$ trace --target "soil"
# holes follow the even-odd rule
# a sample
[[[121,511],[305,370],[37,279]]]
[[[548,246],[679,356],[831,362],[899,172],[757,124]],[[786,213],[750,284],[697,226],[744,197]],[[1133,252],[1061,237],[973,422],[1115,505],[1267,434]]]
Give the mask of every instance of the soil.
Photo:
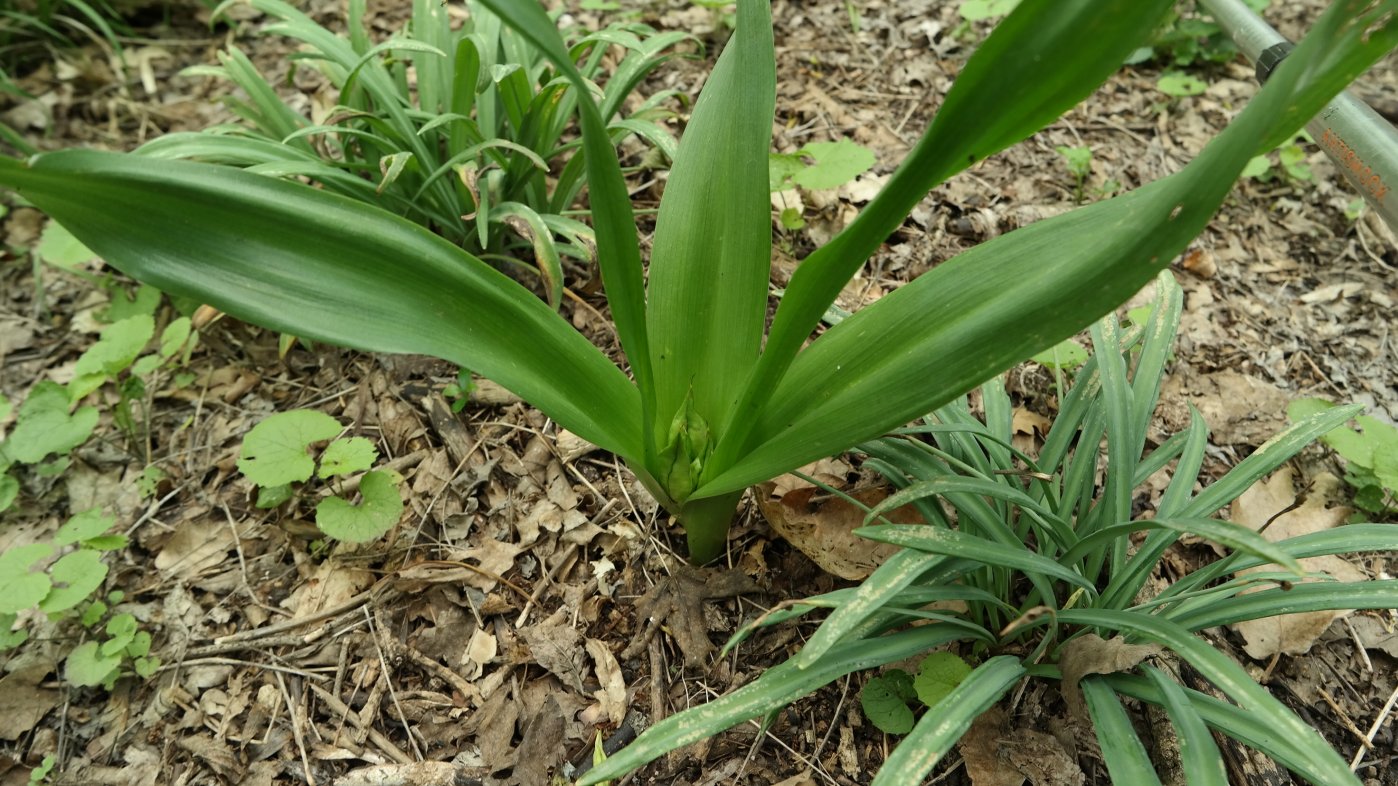
[[[114,606],[138,618],[163,664],[151,679],[121,678],[111,691],[75,688],[61,678],[61,659],[87,632],[73,620],[25,619],[32,638],[7,654],[0,690],[0,785],[28,783],[30,769],[55,756],[50,782],[73,784],[539,784],[591,758],[595,737],[618,745],[645,725],[749,682],[799,649],[814,623],[770,627],[725,657],[715,653],[730,631],[783,601],[849,585],[776,534],[754,504],[744,506],[723,565],[697,572],[681,560],[683,537],[616,459],[587,447],[508,393],[483,381],[459,415],[441,393],[457,370],[431,358],[375,356],[302,344],[279,356],[277,335],[224,318],[205,327],[181,388],[171,373],[149,384],[137,407],[139,428],[124,433],[109,417],[60,478],[29,477],[0,537],[5,550],[48,537],[73,512],[97,505],[115,514],[131,545],[113,554],[105,590],[125,594]],[[1186,402],[1203,409],[1213,431],[1207,471],[1216,477],[1283,426],[1286,402],[1308,395],[1361,403],[1379,419],[1398,422],[1398,343],[1390,333],[1398,294],[1398,241],[1370,209],[1354,217],[1357,195],[1321,151],[1305,146],[1306,177],[1246,178],[1172,270],[1185,292],[1187,313],[1157,424],[1162,436],[1187,424]],[[1158,62],[1125,68],[1084,103],[1038,134],[935,189],[848,289],[841,305],[855,309],[966,248],[1045,216],[1179,170],[1256,92],[1251,67],[1239,60],[1190,70],[1209,84],[1203,95],[1175,99],[1157,90]],[[985,25],[961,29],[955,3],[933,0],[776,2],[779,84],[775,149],[849,137],[877,154],[875,169],[836,191],[804,195],[806,228],[778,231],[778,272],[843,226],[900,160],[931,117]],[[207,27],[208,12],[172,3],[135,12],[124,65],[99,44],[52,50],[17,79],[36,99],[0,104],[0,117],[44,150],[80,145],[128,150],[158,135],[227,121],[217,80],[179,73],[236,41],[268,74],[285,75],[288,44],[255,33],[258,15],[240,10],[232,26]],[[244,433],[269,413],[309,407],[326,411],[370,439],[404,479],[408,511],[388,537],[366,545],[326,543],[306,520],[313,498],[263,511],[234,465]],[[1211,631],[1210,641],[1236,657],[1349,759],[1368,741],[1360,775],[1368,783],[1398,784],[1395,721],[1384,708],[1398,685],[1393,612],[1356,614],[1326,627],[1305,654],[1253,659],[1240,632]],[[853,674],[794,704],[764,730],[750,723],[661,759],[628,781],[635,784],[867,784],[893,743],[862,718],[857,697],[869,674]],[[19,206],[5,220],[0,295],[0,391],[18,404],[37,379],[65,380],[100,328],[95,314],[129,284],[96,288],[100,264],[66,271],[30,263],[44,217]],[[996,720],[1016,744],[1003,751],[997,783],[1109,782],[1092,747],[1062,744],[1074,734],[1061,696],[1038,685]],[[644,22],[695,33],[708,54],[668,64],[642,89],[696,95],[725,31],[723,11],[674,1],[642,4]],[[1050,378],[1029,364],[1007,376],[1020,410],[1045,419],[1055,411]],[[1391,119],[1398,117],[1398,60],[1391,56],[1364,76],[1353,90]],[[1321,9],[1318,0],[1274,1],[1267,18],[1294,40]],[[1295,490],[1340,467],[1328,451],[1311,447],[1295,464]],[[279,86],[300,101],[322,101],[326,86],[303,69]],[[1093,165],[1080,190],[1056,148],[1089,146]],[[610,339],[597,312],[568,305],[574,323],[601,342]],[[1389,577],[1392,553],[1357,557],[1350,566],[1368,577]],[[934,782],[971,783],[961,752],[939,766]],[[376,34],[397,29],[405,9],[371,3]],[[1185,567],[1212,558],[1206,546],[1181,545],[1169,559]],[[311,0],[310,13],[338,24],[338,2]],[[136,482],[150,464],[165,474],[151,489]],[[606,13],[573,8],[577,22],[596,26]]]

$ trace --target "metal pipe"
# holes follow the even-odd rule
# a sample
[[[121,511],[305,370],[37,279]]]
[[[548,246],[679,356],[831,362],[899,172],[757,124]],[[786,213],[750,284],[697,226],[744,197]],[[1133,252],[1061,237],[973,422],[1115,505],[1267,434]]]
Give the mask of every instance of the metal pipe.
[[[1349,92],[1342,92],[1305,126],[1307,131],[1390,228],[1398,234],[1398,130],[1369,106]],[[1199,0],[1200,4],[1212,15],[1222,29],[1229,34],[1245,56],[1256,65],[1259,80],[1263,81],[1290,50],[1291,44],[1240,0]]]

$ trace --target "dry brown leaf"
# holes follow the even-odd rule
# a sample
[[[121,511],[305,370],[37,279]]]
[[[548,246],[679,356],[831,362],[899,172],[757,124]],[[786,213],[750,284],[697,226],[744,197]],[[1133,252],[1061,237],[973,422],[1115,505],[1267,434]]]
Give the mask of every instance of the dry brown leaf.
[[[1166,428],[1175,433],[1189,427],[1190,417],[1187,404],[1194,404],[1210,427],[1213,443],[1221,445],[1241,444],[1260,445],[1286,426],[1285,410],[1290,398],[1286,392],[1267,382],[1228,369],[1207,374],[1176,373],[1170,376],[1162,387],[1161,401],[1166,402],[1161,412]]]
[[[512,776],[506,783],[521,786],[533,786],[550,783],[549,772],[560,763],[563,755],[563,747],[559,744],[564,738],[565,727],[564,710],[556,695],[549,695],[540,705],[536,706],[534,714],[525,721],[520,745],[517,750],[518,761]]]
[[[1374,649],[1384,652],[1393,657],[1398,657],[1398,628],[1377,617],[1366,615],[1354,617],[1350,622],[1356,638],[1365,649]]]
[[[809,771],[796,774],[773,785],[774,786],[816,786],[816,782]]]
[[[1119,637],[1107,640],[1093,634],[1085,634],[1074,639],[1063,646],[1060,661],[1063,694],[1071,712],[1078,718],[1086,718],[1086,707],[1078,684],[1083,677],[1093,674],[1108,674],[1125,671],[1133,668],[1143,660],[1162,651],[1162,646],[1155,644],[1132,645]]]
[[[628,703],[626,686],[620,665],[606,643],[598,639],[588,638],[585,644],[587,652],[592,657],[597,678],[601,687],[592,693],[602,710],[606,721],[619,726],[625,718]]]
[[[811,486],[799,487],[776,496],[774,482],[758,487],[757,496],[759,507],[774,530],[828,573],[850,580],[863,580],[899,548],[853,535],[853,530],[864,525],[866,510]],[[880,487],[852,492],[850,496],[871,507],[888,497],[888,492]],[[913,507],[905,506],[884,515],[888,520],[900,523],[923,523]]]
[[[1062,743],[1053,735],[1027,728],[1017,728],[1002,745],[1004,755],[1013,767],[1026,777],[1032,786],[1083,786],[1087,778],[1070,751],[1065,750]]]
[[[993,707],[975,719],[968,731],[958,743],[966,771],[974,786],[1020,786],[1026,778],[1011,766],[999,752],[1000,743],[1009,736],[1006,714],[997,707]]]
[[[169,577],[188,579],[219,565],[234,548],[233,533],[226,524],[209,519],[186,519],[180,523],[155,558],[154,567]]]
[[[14,740],[33,729],[62,699],[62,691],[40,687],[41,683],[56,671],[56,664],[47,658],[26,652],[9,664],[10,671],[0,681],[0,739]]]
[[[474,563],[481,571],[469,571],[461,578],[465,583],[488,593],[497,586],[498,580],[494,576],[502,577],[513,568],[516,556],[526,549],[524,545],[504,542],[482,534],[470,548],[450,551],[451,560]]]
[[[326,609],[341,605],[373,584],[376,576],[370,571],[332,558],[316,566],[280,605],[292,611],[293,619],[312,616]]]
[[[536,663],[558,677],[567,685],[580,693],[583,693],[583,679],[586,673],[584,660],[585,654],[582,634],[556,616],[537,624],[524,627],[518,631],[528,647]]]
[[[497,656],[499,651],[497,637],[478,628],[473,632],[465,651],[462,664],[465,672],[462,676],[468,680],[478,679],[483,672],[484,666],[492,662]]]
[[[1259,481],[1240,496],[1231,506],[1231,520],[1257,531],[1266,525],[1263,535],[1269,541],[1276,542],[1308,533],[1323,531],[1343,524],[1353,511],[1344,507],[1326,507],[1325,486],[1333,486],[1339,482],[1328,474],[1317,478],[1316,486],[1297,509],[1278,515],[1296,502],[1291,468],[1284,467],[1270,477]],[[1244,638],[1244,650],[1255,659],[1269,658],[1279,653],[1298,654],[1306,652],[1333,621],[1350,613],[1346,611],[1317,611],[1250,620],[1230,626]],[[1327,555],[1299,560],[1307,572],[1323,572],[1341,581],[1350,582],[1367,580],[1365,573],[1339,557]],[[1278,565],[1266,565],[1239,573],[1282,571]]]

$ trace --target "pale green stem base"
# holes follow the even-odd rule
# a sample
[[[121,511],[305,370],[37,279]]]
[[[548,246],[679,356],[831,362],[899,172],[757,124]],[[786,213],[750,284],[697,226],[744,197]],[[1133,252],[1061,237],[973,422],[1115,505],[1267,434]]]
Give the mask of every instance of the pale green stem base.
[[[708,563],[723,553],[730,524],[743,492],[739,491],[719,496],[689,501],[682,506],[678,517],[687,534],[690,562],[697,565]]]

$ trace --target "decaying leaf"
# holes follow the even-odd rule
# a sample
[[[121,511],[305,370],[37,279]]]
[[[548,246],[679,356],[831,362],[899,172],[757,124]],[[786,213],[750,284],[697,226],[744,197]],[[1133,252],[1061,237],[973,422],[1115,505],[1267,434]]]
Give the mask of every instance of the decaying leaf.
[[[636,618],[646,626],[644,632],[638,634],[622,653],[622,658],[632,658],[640,655],[656,632],[663,627],[676,642],[683,654],[686,667],[702,670],[715,648],[709,638],[704,612],[704,600],[731,597],[762,589],[749,577],[737,571],[696,569],[686,565],[677,565],[672,575],[656,583],[636,604]]]
[[[181,522],[157,555],[154,562],[155,568],[168,577],[191,578],[220,564],[235,547],[233,532],[226,526],[212,520],[191,518]]]
[[[1263,536],[1273,542],[1339,526],[1353,513],[1348,507],[1326,507],[1327,490],[1340,482],[1329,474],[1318,477],[1312,490],[1295,509],[1282,513],[1297,502],[1292,471],[1285,467],[1268,478],[1258,481],[1232,504],[1230,518],[1235,522],[1256,530],[1266,526]],[[1264,659],[1280,653],[1300,654],[1308,651],[1317,639],[1333,621],[1350,613],[1346,611],[1317,611],[1250,620],[1230,626],[1244,637],[1244,650],[1253,658]],[[1367,580],[1365,573],[1338,556],[1322,556],[1299,560],[1308,572],[1322,572],[1340,581],[1351,582]],[[1239,573],[1280,571],[1280,566],[1266,565]]]
[[[1107,640],[1093,634],[1085,634],[1074,639],[1063,646],[1060,661],[1062,676],[1062,691],[1070,710],[1076,718],[1086,718],[1086,708],[1079,686],[1080,679],[1091,674],[1108,674],[1125,671],[1133,668],[1143,660],[1160,652],[1162,648],[1156,644],[1129,644],[1120,637]]]
[[[1000,743],[1009,736],[1007,717],[999,707],[992,707],[975,720],[965,735],[959,740],[958,745],[966,771],[974,786],[1021,786],[1025,777],[1011,766],[999,752]]]
[[[625,682],[619,663],[605,642],[598,639],[588,638],[585,645],[587,651],[593,660],[597,678],[601,687],[592,694],[597,700],[606,721],[614,725],[620,725],[625,718],[628,702]]]
[[[547,621],[521,628],[519,632],[537,663],[552,673],[577,692],[583,693],[583,679],[586,674],[585,661],[586,652],[583,648],[583,636],[563,619],[556,615]]]
[[[18,656],[10,665],[10,672],[0,679],[0,739],[14,740],[29,732],[62,700],[63,692],[57,689],[40,687],[42,683],[56,672],[56,664],[47,658],[32,654]]]
[[[899,547],[871,541],[853,534],[853,530],[863,526],[866,509],[796,479],[785,476],[759,487],[756,498],[764,516],[775,531],[827,572],[848,580],[863,580]],[[889,495],[884,487],[850,491],[850,496],[869,507],[873,507]],[[888,513],[884,517],[896,523],[922,523],[920,516],[909,506]],[[844,485],[844,477],[830,478],[831,485]]]
[[[1055,736],[1024,726],[1012,728],[1004,711],[996,706],[979,716],[959,742],[966,770],[974,786],[1019,786],[1027,780],[1031,786],[1081,786],[1087,778],[1073,756]]]
[[[1190,423],[1189,404],[1194,405],[1209,425],[1214,443],[1222,445],[1237,444],[1260,445],[1286,425],[1285,410],[1290,397],[1279,388],[1262,380],[1227,369],[1211,373],[1173,373],[1163,385],[1161,399],[1163,403],[1161,415],[1167,429],[1173,432],[1183,431]]]

